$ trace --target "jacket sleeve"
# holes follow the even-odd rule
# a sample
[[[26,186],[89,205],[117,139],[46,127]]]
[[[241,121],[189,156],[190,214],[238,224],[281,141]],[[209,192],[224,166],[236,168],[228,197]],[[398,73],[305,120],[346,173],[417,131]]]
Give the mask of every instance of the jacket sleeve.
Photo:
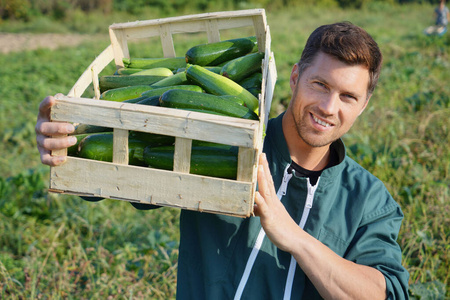
[[[381,190],[369,194],[368,200],[370,202],[359,227],[345,255],[345,258],[356,263],[373,267],[377,269],[384,275],[386,282],[387,299],[409,299],[408,288],[409,273],[402,265],[402,255],[400,247],[397,242],[398,235],[403,217],[403,214],[400,207],[390,195],[383,185]]]

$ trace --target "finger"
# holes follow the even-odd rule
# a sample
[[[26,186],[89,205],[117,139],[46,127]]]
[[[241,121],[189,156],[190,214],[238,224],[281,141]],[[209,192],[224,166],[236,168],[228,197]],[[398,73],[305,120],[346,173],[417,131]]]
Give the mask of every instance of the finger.
[[[272,198],[277,196],[276,195],[272,178],[265,155],[266,154],[261,154],[260,159],[259,158],[260,163],[258,166],[258,188],[261,194],[268,202],[272,201]]]
[[[39,108],[38,120],[40,118],[45,118],[49,119],[50,110],[51,108],[55,103],[55,98],[52,96],[48,96],[40,103]]]
[[[262,164],[264,171],[266,177],[270,185],[274,186],[273,178],[272,178],[270,169],[268,164],[267,157],[265,153],[262,153],[260,159],[261,157],[262,163],[260,164]]]
[[[268,188],[267,180],[265,172],[261,162],[261,157],[260,159],[260,164],[258,165],[257,174],[258,190],[261,195],[266,195]]]
[[[72,124],[65,122],[50,122],[50,114],[51,108],[55,103],[55,97],[51,96],[47,96],[40,104],[39,107],[39,111],[35,128],[36,135],[42,134],[47,136],[56,135],[63,135],[72,133],[74,131],[74,127]]]
[[[75,130],[75,128],[72,123],[62,122],[52,122],[45,120],[38,120],[35,129],[37,135],[52,136],[60,136],[70,134]]]
[[[255,199],[254,214],[259,217],[260,217],[263,215],[265,215],[265,213],[268,209],[268,207],[264,199],[259,192],[256,192],[255,195]]]
[[[42,154],[40,155],[41,161],[42,163],[51,166],[57,166],[65,162],[66,160],[66,156],[52,156],[50,152],[50,151],[38,146],[39,152]]]
[[[53,150],[58,150],[67,148],[76,144],[77,140],[77,138],[73,136],[55,137],[48,137],[41,134],[36,136],[36,141],[39,148],[43,149],[47,152],[49,152]]]

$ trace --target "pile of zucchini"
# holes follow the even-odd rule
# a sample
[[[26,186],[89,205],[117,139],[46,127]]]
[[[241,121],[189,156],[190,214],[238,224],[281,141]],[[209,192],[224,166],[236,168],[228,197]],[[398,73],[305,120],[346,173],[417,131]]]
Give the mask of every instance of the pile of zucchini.
[[[258,52],[256,36],[198,45],[190,48],[183,57],[165,58],[123,58],[124,67],[117,70],[115,74],[98,77],[102,100],[116,101],[181,109],[254,120],[258,120],[258,95],[261,91],[262,74],[261,69],[264,53]],[[134,131],[129,131],[129,164],[171,170],[173,170],[174,137]],[[236,179],[238,148],[230,146],[197,141],[193,141],[190,173],[232,179]],[[78,142],[67,151],[69,155],[90,159],[112,162],[113,142],[112,128],[108,128],[79,124],[74,133]]]

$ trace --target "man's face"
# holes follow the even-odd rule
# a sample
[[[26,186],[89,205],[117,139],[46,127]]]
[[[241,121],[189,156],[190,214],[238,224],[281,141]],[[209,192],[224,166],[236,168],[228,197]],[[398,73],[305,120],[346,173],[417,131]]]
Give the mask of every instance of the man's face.
[[[290,78],[290,83],[293,94],[287,113],[292,113],[297,133],[306,144],[313,147],[320,147],[328,145],[339,138],[349,130],[358,116],[362,113],[368,102],[367,90],[369,81],[369,74],[368,69],[360,65],[350,66],[324,53],[319,53],[309,67],[299,77],[297,64],[295,65]]]

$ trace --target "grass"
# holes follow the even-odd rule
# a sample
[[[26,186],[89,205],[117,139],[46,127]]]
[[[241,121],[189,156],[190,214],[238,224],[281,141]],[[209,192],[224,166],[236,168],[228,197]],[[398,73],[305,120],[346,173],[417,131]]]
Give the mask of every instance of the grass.
[[[39,102],[47,95],[59,92],[67,93],[71,86],[89,64],[108,44],[107,39],[96,43],[52,51],[38,50],[0,55],[0,63],[6,67],[0,69],[0,141],[1,160],[0,165],[0,297],[13,299],[28,298],[145,298],[167,299],[175,296],[179,232],[178,227],[179,210],[166,208],[155,211],[137,211],[125,202],[114,200],[89,203],[78,198],[47,193],[48,168],[40,164],[34,138],[34,126]],[[450,210],[449,206],[450,166],[449,134],[450,98],[450,34],[440,38],[425,37],[421,31],[431,23],[432,6],[420,5],[392,6],[378,2],[359,11],[297,7],[287,10],[267,11],[278,74],[278,79],[271,113],[273,117],[283,110],[290,100],[289,74],[293,64],[297,61],[307,37],[315,27],[324,23],[347,20],[364,27],[378,42],[385,58],[379,85],[367,109],[344,139],[350,155],[383,181],[406,214],[398,239],[403,251],[403,263],[410,273],[410,293],[412,298],[437,299],[449,298]],[[105,28],[111,23],[155,17],[143,14],[139,16],[116,15],[117,21],[106,17],[103,24],[94,16],[77,15],[77,23],[73,21],[60,31],[67,32],[102,33],[100,29],[89,32],[77,25],[95,18],[95,28]],[[177,53],[200,40],[201,36],[193,35],[188,38],[176,37]],[[133,44],[129,50],[137,55],[159,54],[151,45]],[[25,24],[12,24],[12,31],[24,31]],[[229,31],[223,38],[235,34]],[[1,29],[7,28],[7,24],[0,24]]]

